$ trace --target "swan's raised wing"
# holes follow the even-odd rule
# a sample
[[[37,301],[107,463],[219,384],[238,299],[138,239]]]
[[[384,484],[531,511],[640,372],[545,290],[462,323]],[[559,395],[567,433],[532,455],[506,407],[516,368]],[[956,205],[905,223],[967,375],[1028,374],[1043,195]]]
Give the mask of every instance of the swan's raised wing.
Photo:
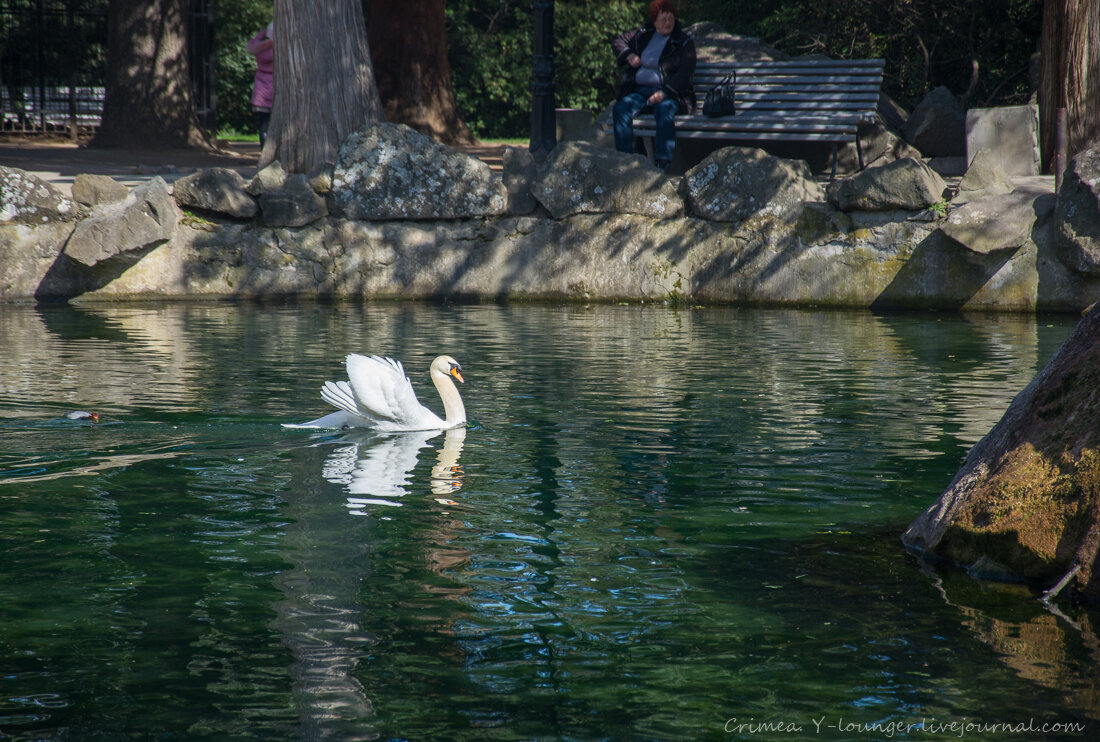
[[[346,360],[349,382],[326,383],[322,396],[337,408],[351,411],[375,422],[380,429],[399,430],[411,430],[436,429],[444,427],[443,421],[419,402],[410,381],[405,375],[401,363],[393,359],[376,356],[368,357],[351,353]]]

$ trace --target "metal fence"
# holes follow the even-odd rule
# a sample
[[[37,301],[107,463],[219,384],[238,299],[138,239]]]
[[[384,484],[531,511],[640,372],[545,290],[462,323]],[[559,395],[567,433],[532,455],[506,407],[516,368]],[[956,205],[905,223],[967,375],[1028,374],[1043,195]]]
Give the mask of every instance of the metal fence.
[[[67,130],[75,137],[80,129],[98,126],[102,110],[107,34],[107,0],[0,0],[0,124],[4,130],[31,133]]]
[[[107,20],[108,0],[0,0],[0,131],[25,133],[67,132],[74,138],[97,127],[102,116],[106,78]],[[216,128],[213,27],[213,0],[189,0],[189,46],[192,86],[196,110],[202,126],[213,132]]]

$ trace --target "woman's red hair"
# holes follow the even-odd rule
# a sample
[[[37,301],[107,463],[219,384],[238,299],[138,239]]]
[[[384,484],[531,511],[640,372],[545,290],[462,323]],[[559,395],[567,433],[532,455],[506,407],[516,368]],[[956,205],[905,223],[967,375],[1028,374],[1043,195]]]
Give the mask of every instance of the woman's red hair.
[[[659,14],[666,12],[670,13],[677,18],[677,11],[670,0],[653,0],[649,6],[648,19],[650,23],[654,23]]]

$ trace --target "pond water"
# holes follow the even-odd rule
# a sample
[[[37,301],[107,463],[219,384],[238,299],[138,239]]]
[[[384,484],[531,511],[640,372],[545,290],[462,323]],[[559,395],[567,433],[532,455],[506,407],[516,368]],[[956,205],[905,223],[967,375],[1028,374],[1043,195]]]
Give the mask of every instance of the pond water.
[[[0,739],[668,740],[673,739],[1087,739],[1100,719],[1096,614],[1066,605],[1062,617],[1045,610],[1024,587],[979,582],[953,570],[932,571],[905,553],[898,535],[946,487],[966,454],[1070,333],[1076,318],[609,306],[171,305],[0,308]],[[331,411],[317,394],[324,380],[343,378],[347,352],[380,353],[402,359],[423,403],[440,410],[426,373],[431,357],[447,351],[463,364],[469,427],[448,433],[387,436],[281,428]],[[57,418],[73,408],[99,412],[99,424]],[[988,726],[1029,723],[1043,735]]]

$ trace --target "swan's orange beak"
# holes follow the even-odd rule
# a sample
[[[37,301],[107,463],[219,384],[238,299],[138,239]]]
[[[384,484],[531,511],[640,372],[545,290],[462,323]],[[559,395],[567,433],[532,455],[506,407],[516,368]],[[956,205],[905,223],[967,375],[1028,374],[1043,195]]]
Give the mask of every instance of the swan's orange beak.
[[[452,367],[449,373],[452,376],[460,382],[464,383],[464,379],[458,367]]]

